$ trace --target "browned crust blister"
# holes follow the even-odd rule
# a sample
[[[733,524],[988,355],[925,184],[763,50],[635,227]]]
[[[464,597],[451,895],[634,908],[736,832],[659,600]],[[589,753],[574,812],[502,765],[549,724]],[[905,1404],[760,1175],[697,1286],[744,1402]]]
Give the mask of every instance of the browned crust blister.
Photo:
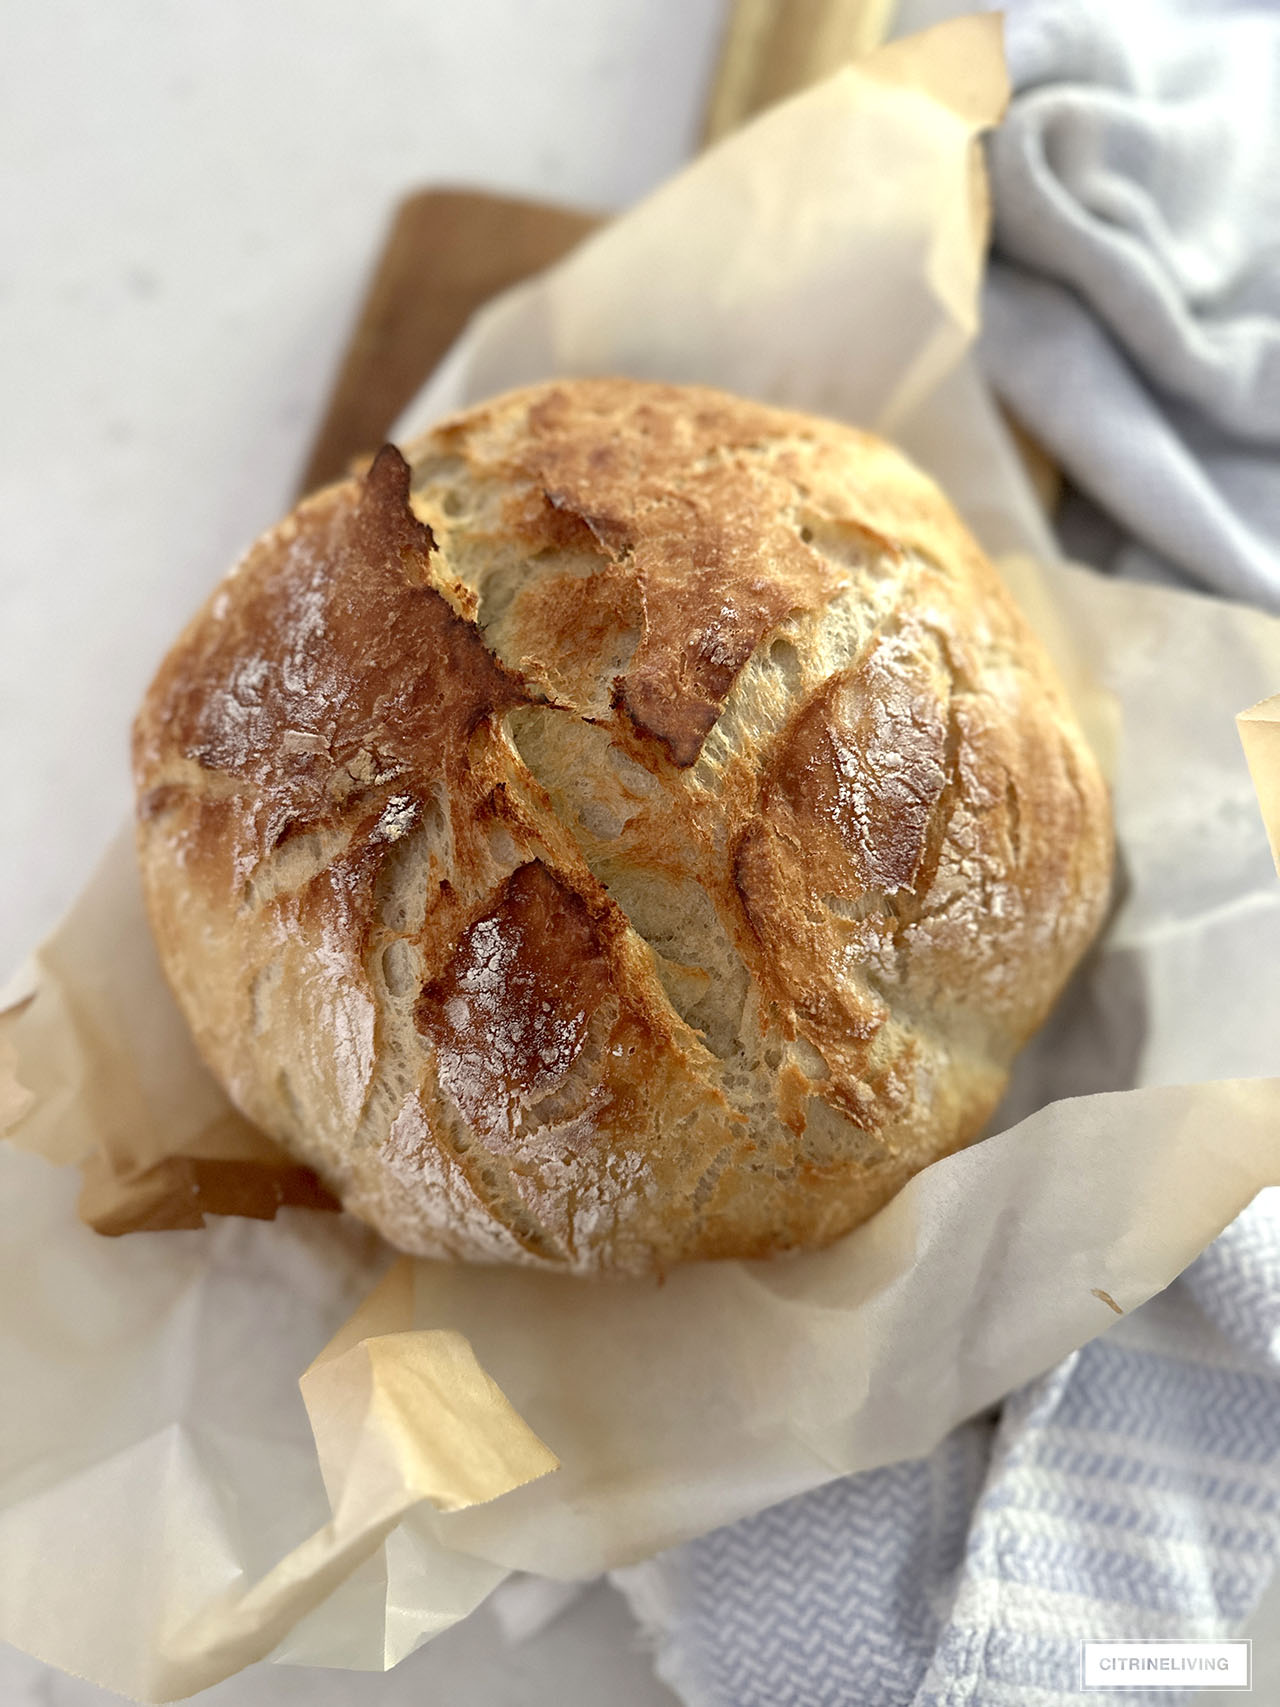
[[[1000,1096],[1013,1053],[1042,1019],[1102,918],[1112,861],[1106,792],[1045,657],[992,570],[934,487],[890,448],[850,429],[700,390],[609,380],[549,384],[495,400],[309,500],[255,546],[178,640],[151,687],[134,729],[139,849],[148,904],[165,968],[204,1055],[247,1116],[290,1147],[395,1244],[418,1253],[638,1272],[701,1256],[759,1255],[826,1242],[864,1219],[923,1165],[976,1136]]]

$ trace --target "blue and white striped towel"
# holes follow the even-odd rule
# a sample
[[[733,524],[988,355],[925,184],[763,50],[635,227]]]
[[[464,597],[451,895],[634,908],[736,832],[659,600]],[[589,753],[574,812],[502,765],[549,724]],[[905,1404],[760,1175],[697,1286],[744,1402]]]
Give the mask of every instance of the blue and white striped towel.
[[[1077,1698],[1080,1638],[1223,1636],[1237,1631],[1263,1593],[1280,1553],[1280,1190],[1264,1194],[1174,1286],[983,1419],[960,1427],[931,1456],[840,1480],[616,1577],[658,1642],[659,1670],[691,1707],[1028,1707]],[[1178,579],[1280,608],[1280,6],[1273,0],[1006,0],[1011,71],[1018,95],[991,152],[997,246],[985,307],[983,355],[992,384],[1071,475],[1069,549],[1121,574]],[[1280,1705],[1279,1675],[1257,1681],[1258,1698]]]
[[[1280,1558],[1280,1190],[1264,1193],[1169,1290],[1004,1403],[999,1419],[976,1419],[951,1434],[931,1456],[840,1480],[690,1544],[617,1579],[659,1639],[659,1672],[691,1707],[1029,1707],[1078,1698],[1080,1639],[1219,1636],[1235,1633],[1256,1604]],[[1258,1682],[1260,1699],[1280,1702],[1279,1677]]]

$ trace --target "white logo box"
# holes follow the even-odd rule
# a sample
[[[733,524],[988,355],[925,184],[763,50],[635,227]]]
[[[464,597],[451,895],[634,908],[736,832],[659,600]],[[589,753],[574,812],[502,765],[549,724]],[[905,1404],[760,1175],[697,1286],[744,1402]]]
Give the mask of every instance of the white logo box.
[[[1153,1640],[1085,1641],[1081,1645],[1081,1689],[1086,1690],[1205,1690],[1248,1691],[1252,1689],[1252,1646],[1250,1640]]]

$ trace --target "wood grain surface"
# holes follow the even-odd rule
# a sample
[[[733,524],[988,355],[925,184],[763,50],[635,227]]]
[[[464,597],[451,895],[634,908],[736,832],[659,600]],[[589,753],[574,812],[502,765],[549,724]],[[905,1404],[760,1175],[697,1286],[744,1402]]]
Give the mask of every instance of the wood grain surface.
[[[300,489],[306,492],[343,475],[354,458],[376,448],[394,420],[425,381],[475,309],[507,287],[555,262],[601,222],[598,216],[556,206],[471,191],[435,189],[409,196],[396,210],[303,475]]]
[[[777,101],[797,93],[878,45],[889,31],[895,0],[739,0],[729,11],[719,64],[708,99],[703,136],[704,143],[712,143]]]

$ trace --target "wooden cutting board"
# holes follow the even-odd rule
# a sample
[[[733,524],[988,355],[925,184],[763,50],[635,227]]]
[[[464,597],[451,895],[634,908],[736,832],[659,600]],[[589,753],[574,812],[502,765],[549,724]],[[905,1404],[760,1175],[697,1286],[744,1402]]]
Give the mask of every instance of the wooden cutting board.
[[[301,488],[305,492],[343,475],[354,458],[376,448],[478,307],[504,289],[556,262],[601,221],[595,216],[544,203],[516,200],[482,192],[440,189],[421,191],[400,203],[384,243],[306,467]]]
[[[303,474],[300,490],[306,492],[345,473],[353,459],[377,447],[476,309],[499,292],[554,263],[601,222],[597,216],[549,204],[462,190],[426,189],[405,199],[396,209]],[[715,140],[773,102],[808,86],[877,44],[888,33],[894,0],[738,0],[728,8],[718,67],[704,112],[704,142]]]

